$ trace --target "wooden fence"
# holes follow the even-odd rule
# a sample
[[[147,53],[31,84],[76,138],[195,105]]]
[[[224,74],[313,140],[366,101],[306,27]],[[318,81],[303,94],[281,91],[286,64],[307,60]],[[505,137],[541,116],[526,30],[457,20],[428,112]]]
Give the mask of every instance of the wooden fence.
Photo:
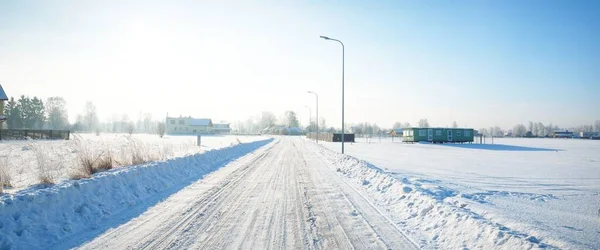
[[[42,140],[70,140],[70,130],[44,130],[22,129],[0,129],[0,140],[23,140],[27,139]]]

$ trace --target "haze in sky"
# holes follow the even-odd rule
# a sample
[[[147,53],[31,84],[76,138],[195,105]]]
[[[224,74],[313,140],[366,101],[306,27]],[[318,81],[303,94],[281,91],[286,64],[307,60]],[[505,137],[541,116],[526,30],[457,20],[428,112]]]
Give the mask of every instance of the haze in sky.
[[[325,117],[329,126],[341,127],[341,46],[337,43],[319,39],[320,34],[339,39],[346,44],[346,122],[373,122],[383,127],[391,127],[395,121],[416,123],[420,118],[428,118],[431,126],[449,126],[456,120],[460,126],[475,127],[499,126],[510,129],[514,124],[538,121],[566,127],[591,123],[600,117],[600,1],[530,1],[334,1],[0,1],[0,83],[9,96],[64,97],[68,103],[69,117],[72,122],[88,100],[96,104],[101,120],[127,112],[134,119],[140,111],[151,113],[156,117],[187,115],[235,122],[267,110],[281,116],[287,109],[298,112],[305,125],[308,119],[308,104],[314,109],[314,96],[305,92],[311,89],[319,94],[320,116]]]

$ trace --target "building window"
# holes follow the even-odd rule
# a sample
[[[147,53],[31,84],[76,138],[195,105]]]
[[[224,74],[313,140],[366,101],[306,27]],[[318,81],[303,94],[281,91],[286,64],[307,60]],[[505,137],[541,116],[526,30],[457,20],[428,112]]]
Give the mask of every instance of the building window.
[[[179,124],[182,125],[184,125],[184,120],[179,120]]]
[[[469,130],[465,130],[464,134],[466,135],[464,136],[470,136],[471,134]]]
[[[442,130],[436,130],[435,135],[438,136],[442,136]]]
[[[170,124],[175,124],[175,120],[170,120]]]
[[[188,127],[186,127],[186,133],[188,131]]]
[[[177,127],[176,128],[175,126],[174,131],[177,131]]]
[[[420,130],[419,131],[419,136],[426,136],[426,131],[422,129]]]
[[[457,136],[461,136],[461,132],[459,129],[456,133]]]

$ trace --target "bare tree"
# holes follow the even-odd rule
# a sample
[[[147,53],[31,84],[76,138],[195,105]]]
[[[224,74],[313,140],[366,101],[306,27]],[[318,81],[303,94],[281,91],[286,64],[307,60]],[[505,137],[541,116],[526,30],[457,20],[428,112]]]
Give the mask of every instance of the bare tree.
[[[452,128],[458,128],[458,125],[456,121],[453,121],[452,126]]]
[[[428,120],[426,119],[420,119],[418,123],[419,127],[426,128],[430,127],[429,126]]]
[[[87,126],[87,131],[94,131],[99,121],[97,116],[97,112],[96,107],[92,102],[88,101],[85,105],[84,108],[84,112],[83,117],[82,115],[84,125]]]
[[[501,137],[504,136],[504,131],[498,126],[496,126],[494,127],[493,136],[497,137]]]
[[[326,119],[323,117],[319,117],[320,123],[318,124],[319,126],[319,130],[325,129],[327,127],[326,124]]]
[[[288,127],[297,127],[299,126],[299,122],[297,118],[296,113],[293,111],[286,111],[285,114],[285,125]]]
[[[273,113],[265,111],[266,112],[262,112],[262,114],[260,118],[259,125],[261,130],[267,128],[274,126],[276,123],[276,117]]]
[[[126,127],[126,132],[130,135],[132,135],[135,129],[135,124],[132,122],[131,122],[127,124]]]
[[[400,122],[396,122],[394,123],[392,128],[394,129],[403,128],[403,124]]]
[[[52,129],[67,129],[69,125],[67,112],[66,105],[66,101],[61,97],[51,97],[47,99],[45,107],[46,108],[47,122],[48,126]]]
[[[600,132],[600,120],[596,120],[594,124],[594,131],[596,132]]]

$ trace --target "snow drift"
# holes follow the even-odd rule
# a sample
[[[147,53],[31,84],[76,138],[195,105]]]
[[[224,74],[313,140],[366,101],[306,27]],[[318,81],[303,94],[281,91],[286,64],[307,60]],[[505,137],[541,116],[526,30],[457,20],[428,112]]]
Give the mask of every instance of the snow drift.
[[[36,186],[11,194],[6,194],[0,197],[0,249],[25,249],[56,248],[60,242],[60,248],[74,246],[102,232],[142,213],[149,207],[209,173],[246,154],[271,142],[273,139],[241,144],[222,149],[148,164],[116,169],[94,175],[92,179],[71,180],[52,186]]]
[[[314,148],[325,156],[342,176],[351,184],[359,189],[364,190],[377,206],[384,208],[389,214],[393,221],[414,238],[420,240],[421,247],[448,248],[466,248],[489,249],[496,248],[517,249],[542,248],[546,247],[555,248],[565,246],[560,242],[542,242],[538,237],[514,230],[488,220],[482,216],[468,209],[467,205],[448,197],[453,197],[452,190],[441,187],[434,188],[424,187],[418,183],[385,172],[370,163],[320,147]]]

